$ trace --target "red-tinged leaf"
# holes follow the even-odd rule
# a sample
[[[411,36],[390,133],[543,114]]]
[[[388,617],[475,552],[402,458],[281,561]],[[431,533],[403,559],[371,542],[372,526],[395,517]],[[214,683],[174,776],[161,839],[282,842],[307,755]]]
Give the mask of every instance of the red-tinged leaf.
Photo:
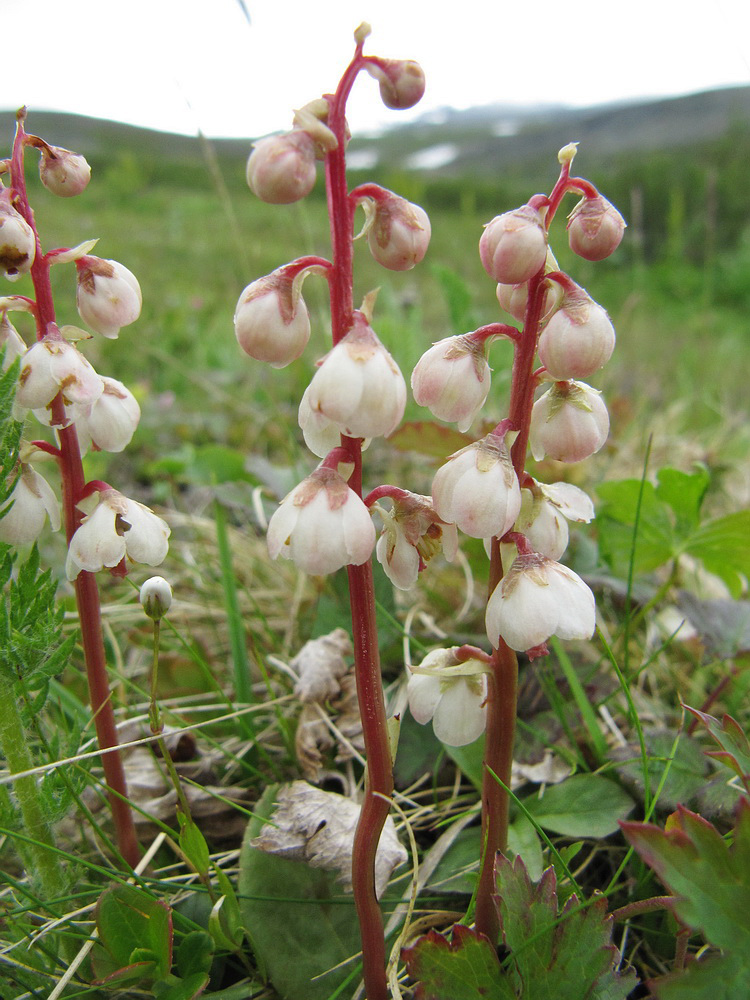
[[[101,980],[130,966],[139,965],[144,976],[152,978],[164,978],[171,970],[173,935],[171,909],[167,904],[151,896],[136,886],[115,885],[105,890],[97,902],[96,917],[99,940],[92,956],[95,975]],[[147,952],[152,959],[145,963],[138,957]]]
[[[703,933],[708,941],[725,951],[735,951],[750,956],[750,802],[742,799],[739,808],[732,847],[728,846],[714,827],[700,816],[680,806],[668,831],[663,831],[650,824],[622,823],[623,832],[635,849],[676,897],[673,906],[680,921]]]
[[[750,793],[750,741],[736,720],[730,716],[725,714],[721,721],[712,716],[685,705],[684,707],[705,725],[709,732],[721,749],[717,751],[708,751],[707,755],[719,761],[734,770],[743,782]]]
[[[428,421],[414,421],[402,424],[394,434],[389,437],[389,443],[401,451],[415,451],[423,455],[443,460],[453,453],[472,443],[473,438],[450,427]]]
[[[462,925],[454,925],[451,942],[433,930],[413,946],[402,951],[402,956],[410,976],[418,982],[415,994],[417,1000],[516,1000],[516,994],[507,977],[503,975],[495,950],[486,937]]]
[[[612,919],[608,916],[604,897],[597,896],[581,905],[574,895],[569,898],[559,915],[554,868],[548,868],[536,885],[532,883],[522,862],[517,857],[513,864],[501,855],[498,859],[498,906],[504,943],[510,950],[509,968],[513,977],[515,995],[532,1000],[624,1000],[636,984],[634,974],[619,975],[613,969],[620,959],[616,949],[611,943]]]

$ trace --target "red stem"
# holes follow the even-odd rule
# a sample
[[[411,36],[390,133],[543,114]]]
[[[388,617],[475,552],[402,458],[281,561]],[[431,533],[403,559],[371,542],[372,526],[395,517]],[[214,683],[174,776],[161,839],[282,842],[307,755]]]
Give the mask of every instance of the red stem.
[[[98,588],[95,575],[82,571],[76,580],[75,589],[90,696],[99,748],[104,749],[119,746],[106,668],[106,658],[101,627],[101,612]],[[55,312],[49,275],[50,263],[42,253],[41,243],[27,196],[23,160],[24,136],[23,121],[19,118],[12,162],[12,182],[17,208],[34,231],[36,242],[36,258],[30,270],[36,298],[35,311],[38,340],[56,333]],[[107,784],[111,791],[109,795],[119,850],[124,860],[133,868],[139,862],[140,854],[132,814],[127,801],[127,787],[121,754],[117,751],[102,754],[102,764]],[[86,485],[77,434],[73,425],[65,427],[58,426],[59,452],[64,520],[68,544],[79,525],[82,515],[75,505],[82,497]],[[60,394],[52,403],[53,421],[59,424],[64,420],[64,405]]]
[[[380,667],[372,566],[369,560],[364,566],[347,566],[350,596],[357,690],[364,739],[366,762],[366,780],[364,798],[354,838],[352,861],[353,894],[360,927],[363,957],[363,975],[367,1000],[388,1000],[383,920],[375,889],[375,859],[380,836],[388,815],[393,786],[392,767]],[[332,338],[334,347],[353,325],[353,218],[355,207],[348,196],[345,159],[346,136],[345,110],[346,102],[357,75],[364,65],[361,41],[334,94],[329,96],[328,125],[337,137],[339,147],[326,156],[326,180],[332,248],[332,269],[328,272],[331,306]],[[361,441],[342,436],[341,443],[353,457],[355,467],[349,482],[349,487],[362,497]]]

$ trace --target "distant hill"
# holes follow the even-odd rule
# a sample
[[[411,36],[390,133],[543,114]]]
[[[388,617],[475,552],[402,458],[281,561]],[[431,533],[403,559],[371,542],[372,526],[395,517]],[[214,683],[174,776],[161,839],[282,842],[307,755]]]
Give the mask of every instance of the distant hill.
[[[486,176],[500,169],[515,170],[549,158],[550,153],[570,141],[581,141],[588,164],[654,150],[669,150],[717,139],[734,126],[750,127],[750,87],[731,87],[674,98],[593,106],[582,110],[562,106],[514,107],[498,104],[462,110],[447,109],[430,113],[406,125],[397,125],[377,137],[355,137],[350,146],[351,166],[370,170],[387,163],[389,170],[423,171],[442,176]],[[31,109],[27,129],[61,145],[83,152],[92,163],[110,158],[112,152],[185,165],[204,158],[199,138],[158,132],[103,120]],[[221,163],[245,160],[252,140],[213,139],[210,143]],[[0,112],[0,125],[8,138],[12,135],[15,118],[12,112]]]

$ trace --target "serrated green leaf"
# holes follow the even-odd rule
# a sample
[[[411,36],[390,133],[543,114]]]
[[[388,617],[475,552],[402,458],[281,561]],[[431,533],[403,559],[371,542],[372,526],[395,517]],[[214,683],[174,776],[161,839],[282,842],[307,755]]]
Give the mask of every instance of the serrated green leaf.
[[[533,795],[523,800],[524,805],[535,821],[546,830],[572,837],[606,837],[617,830],[619,821],[625,818],[634,806],[632,798],[618,785],[604,777],[594,774],[576,774],[556,785],[545,787],[543,796]]]
[[[487,939],[467,927],[456,924],[453,929],[451,942],[433,930],[413,946],[403,950],[402,956],[410,976],[419,982],[416,991],[417,1000],[515,1000],[516,994],[508,978],[503,975],[495,950]]]
[[[684,551],[700,560],[707,569],[724,581],[734,598],[740,597],[743,587],[743,578],[750,577],[750,510],[742,510],[704,523],[698,527],[685,544]]]
[[[673,817],[672,825],[666,832],[650,824],[625,823],[622,828],[625,835],[636,850],[677,898],[673,905],[677,917],[687,925],[702,932],[708,941],[726,951],[734,951],[750,956],[750,801],[744,799],[740,802],[732,847],[728,846],[714,827],[700,816],[681,807]]]
[[[688,473],[668,467],[662,468],[657,474],[658,484],[656,488],[656,496],[671,508],[675,515],[678,535],[685,536],[699,523],[700,510],[710,482],[710,474],[704,465],[696,465],[696,472]]]

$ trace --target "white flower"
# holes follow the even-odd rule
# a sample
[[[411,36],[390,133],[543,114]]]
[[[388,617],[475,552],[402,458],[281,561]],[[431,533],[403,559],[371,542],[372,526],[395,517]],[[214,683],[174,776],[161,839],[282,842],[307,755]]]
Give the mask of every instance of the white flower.
[[[51,527],[53,531],[59,530],[61,521],[59,505],[56,496],[46,480],[27,464],[22,464],[20,477],[13,491],[0,512],[7,511],[0,519],[0,542],[17,546],[31,543],[37,539],[43,530],[46,518],[49,517]]]
[[[529,205],[525,205],[515,210],[496,217],[486,225],[479,244],[479,250],[482,263],[487,273],[499,283],[508,284],[519,284],[527,281],[541,270],[545,263],[547,255],[547,235],[543,220],[538,210]]]
[[[267,537],[268,549],[273,560],[281,555],[294,561],[299,568],[311,575],[323,575],[334,572],[346,565],[361,565],[369,559],[375,543],[375,529],[367,507],[336,471],[326,468],[318,468],[285,497],[269,522]]]
[[[388,435],[394,431],[403,417],[406,399],[406,385],[398,366],[370,327],[362,313],[355,311],[353,327],[323,359],[306,393],[307,403],[311,410],[337,426],[341,433],[354,438],[369,438]]]
[[[0,354],[2,354],[2,370],[6,371],[17,357],[24,355],[27,349],[26,345],[7,316],[7,312],[0,313]]]
[[[489,392],[491,371],[486,359],[484,345],[477,343],[467,336],[454,336],[437,342],[423,355],[415,367],[410,380],[415,400],[419,405],[428,407],[435,417],[448,422],[456,422],[460,431],[466,431],[483,405]]]
[[[432,486],[433,505],[443,521],[456,523],[459,528],[471,537],[484,538],[495,536],[502,537],[512,526],[520,512],[521,498],[519,485],[504,438],[490,433],[480,440],[457,452],[436,473]]]
[[[91,442],[101,450],[114,453],[121,452],[130,442],[140,419],[140,407],[132,393],[119,381],[109,377],[101,376],[104,389],[99,398],[76,419],[75,424],[82,453],[86,452]]]
[[[140,315],[142,299],[139,283],[133,274],[121,264],[112,260],[105,260],[92,256],[85,256],[76,261],[78,271],[77,304],[79,315],[93,330],[110,339],[117,339],[120,328],[134,322]]]
[[[554,560],[559,559],[565,551],[569,537],[567,520],[589,523],[594,517],[593,503],[583,491],[568,482],[546,485],[534,481],[533,490],[522,489],[522,506],[514,530],[525,535],[535,551]]]
[[[104,389],[103,381],[90,364],[74,346],[63,340],[46,338],[33,344],[23,356],[15,402],[17,407],[33,410],[42,422],[49,423],[53,417],[46,410],[58,394],[62,394],[66,423],[74,420],[100,397]]]
[[[584,460],[600,450],[606,441],[609,433],[609,418],[606,407],[598,391],[580,381],[557,382],[533,404],[529,438],[530,447],[534,458],[539,461],[546,456],[562,462],[576,462]]]
[[[537,553],[518,556],[489,599],[486,614],[487,635],[493,646],[497,646],[500,637],[513,649],[523,651],[539,646],[552,635],[565,639],[589,638],[595,630],[595,602],[592,592],[579,576],[567,567]]]
[[[574,379],[588,377],[602,367],[611,357],[615,344],[615,331],[606,311],[599,305],[580,287],[565,288],[562,304],[547,322],[538,344],[539,356],[549,375],[557,380]]]
[[[318,410],[314,410],[309,403],[311,386],[308,386],[302,396],[298,410],[298,423],[302,431],[305,442],[309,450],[318,457],[324,458],[336,447],[341,443],[341,433],[338,426],[331,421]]]
[[[132,561],[152,565],[159,565],[167,555],[170,530],[166,522],[147,507],[110,488],[88,496],[77,505],[86,515],[71,539],[66,564],[66,574],[69,580],[75,580],[81,571],[94,572],[117,566],[126,556]]]
[[[388,578],[398,589],[409,590],[415,585],[420,571],[424,569],[428,561],[442,548],[447,559],[452,560],[457,550],[457,536],[455,524],[446,524],[434,510],[431,498],[406,492],[403,497],[390,496],[394,506],[389,512],[378,505],[376,509],[383,519],[384,527],[376,546],[376,556]]]
[[[9,280],[15,281],[23,274],[29,272],[35,259],[36,243],[33,229],[11,204],[11,190],[3,189],[0,193],[0,270],[4,271]]]
[[[299,292],[299,284],[286,274],[282,268],[251,283],[241,293],[234,315],[234,324],[237,341],[244,352],[254,359],[266,362],[275,368],[283,368],[301,355],[310,337],[310,320],[306,305]]]
[[[413,672],[408,680],[407,693],[410,712],[418,723],[425,724],[431,720],[435,734],[440,741],[450,746],[461,746],[474,742],[484,731],[486,723],[487,663],[475,658],[457,663],[454,650],[433,650]]]

